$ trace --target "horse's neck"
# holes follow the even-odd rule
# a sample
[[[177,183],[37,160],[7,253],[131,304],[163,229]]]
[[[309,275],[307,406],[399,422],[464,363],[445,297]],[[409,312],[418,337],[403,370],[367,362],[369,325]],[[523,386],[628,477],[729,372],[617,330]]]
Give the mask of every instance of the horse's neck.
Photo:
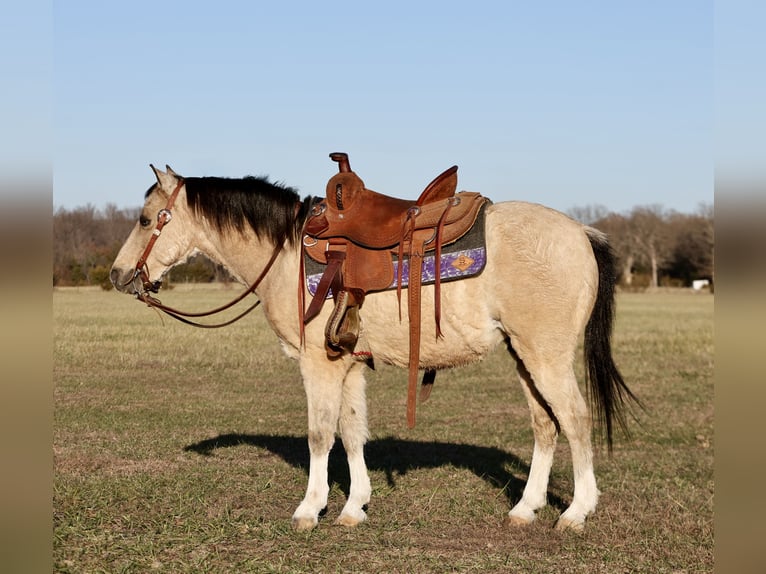
[[[255,290],[262,303],[263,310],[278,336],[285,342],[297,346],[299,342],[298,315],[298,292],[300,249],[297,242],[279,247],[279,252],[274,262]],[[208,232],[201,242],[203,252],[212,259],[225,267],[242,284],[251,286],[267,266],[275,250],[275,246],[270,242],[259,239],[253,235],[245,237],[233,232],[226,235]]]

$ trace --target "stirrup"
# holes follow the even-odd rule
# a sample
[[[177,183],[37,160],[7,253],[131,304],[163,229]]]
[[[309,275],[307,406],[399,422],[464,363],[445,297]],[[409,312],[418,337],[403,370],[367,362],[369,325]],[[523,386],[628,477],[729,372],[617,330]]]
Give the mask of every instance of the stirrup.
[[[345,353],[352,353],[356,345],[359,334],[359,323],[358,304],[349,305],[350,293],[342,289],[338,294],[334,309],[325,327],[325,346],[329,358],[336,358]]]

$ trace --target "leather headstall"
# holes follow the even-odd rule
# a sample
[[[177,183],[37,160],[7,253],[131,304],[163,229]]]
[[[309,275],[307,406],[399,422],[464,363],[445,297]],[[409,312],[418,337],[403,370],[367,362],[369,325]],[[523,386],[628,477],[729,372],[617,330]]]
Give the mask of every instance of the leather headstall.
[[[134,274],[132,278],[129,282],[133,282],[135,287],[136,280],[140,278],[140,285],[141,289],[136,289],[136,296],[139,298],[149,292],[158,293],[161,281],[152,282],[150,279],[147,266],[147,261],[150,254],[165,225],[172,220],[172,209],[179,193],[185,182],[184,178],[179,178],[177,185],[169,197],[166,206],[157,213],[157,223],[155,228],[144,251],[136,263]]]

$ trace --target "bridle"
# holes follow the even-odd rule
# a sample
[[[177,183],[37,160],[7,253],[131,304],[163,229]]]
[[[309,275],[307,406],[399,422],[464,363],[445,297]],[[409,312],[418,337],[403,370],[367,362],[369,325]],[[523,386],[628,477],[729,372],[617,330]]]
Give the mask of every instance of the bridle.
[[[162,281],[151,282],[148,271],[147,261],[150,254],[165,225],[172,220],[172,208],[179,193],[185,182],[184,178],[179,178],[178,183],[169,197],[166,206],[158,212],[156,226],[149,240],[145,249],[136,264],[133,276],[125,285],[133,283],[137,298],[139,298],[149,292],[158,293]],[[140,281],[140,288],[137,288],[136,281]]]
[[[206,312],[184,312],[162,304],[160,300],[148,293],[158,293],[161,286],[161,280],[151,281],[149,275],[147,261],[150,254],[165,225],[172,220],[172,209],[179,193],[186,181],[180,177],[178,183],[169,197],[166,206],[158,212],[157,223],[144,251],[137,261],[133,275],[124,285],[132,283],[135,291],[135,297],[143,302],[148,306],[163,312],[177,320],[190,325],[202,328],[217,328],[229,325],[237,321],[249,313],[261,303],[259,299],[243,312],[228,321],[215,324],[204,324],[191,321],[188,317],[196,318],[210,316],[225,311],[241,301],[256,289],[273,265],[283,246],[276,245],[269,260],[263,270],[251,285],[240,295],[230,302],[222,306]]]

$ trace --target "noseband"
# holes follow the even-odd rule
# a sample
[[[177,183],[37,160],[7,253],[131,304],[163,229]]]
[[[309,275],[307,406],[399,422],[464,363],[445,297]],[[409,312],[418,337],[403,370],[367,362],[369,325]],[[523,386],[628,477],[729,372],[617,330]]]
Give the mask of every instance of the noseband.
[[[147,261],[150,254],[165,225],[172,220],[172,209],[178,195],[185,182],[183,178],[179,178],[178,184],[169,197],[166,206],[158,212],[156,226],[143,253],[138,260],[132,278],[124,284],[127,285],[133,283],[136,298],[144,302],[147,306],[155,308],[184,323],[201,328],[215,328],[227,326],[242,318],[260,304],[259,299],[243,312],[226,322],[215,324],[203,324],[192,321],[184,317],[204,317],[219,313],[235,305],[256,289],[274,263],[282,247],[277,244],[267,264],[260,274],[245,292],[227,304],[212,310],[204,312],[184,312],[162,304],[159,299],[152,297],[149,293],[158,293],[161,285],[161,280],[152,282],[149,276]]]

